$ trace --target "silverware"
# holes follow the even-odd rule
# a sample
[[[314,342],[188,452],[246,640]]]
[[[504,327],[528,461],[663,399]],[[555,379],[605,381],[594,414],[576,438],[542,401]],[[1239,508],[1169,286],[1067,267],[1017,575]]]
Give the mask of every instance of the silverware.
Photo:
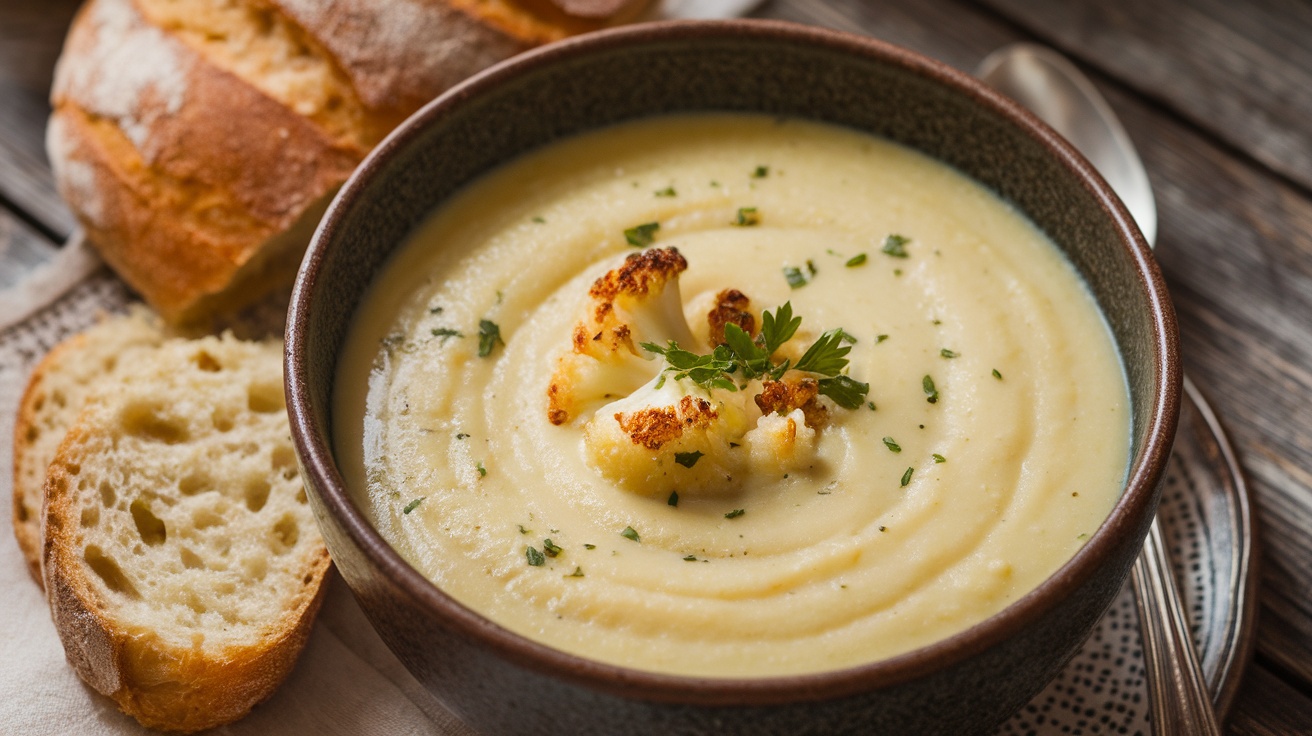
[[[1125,204],[1151,246],[1155,243],[1157,217],[1154,197],[1142,163],[1118,119],[1090,81],[1068,60],[1048,48],[1031,44],[1014,44],[992,52],[979,66],[976,73],[983,81],[1031,110],[1069,140],[1096,167]],[[1132,572],[1141,626],[1153,732],[1163,736],[1176,734],[1207,735],[1221,733],[1181,602],[1158,519],[1154,518]]]

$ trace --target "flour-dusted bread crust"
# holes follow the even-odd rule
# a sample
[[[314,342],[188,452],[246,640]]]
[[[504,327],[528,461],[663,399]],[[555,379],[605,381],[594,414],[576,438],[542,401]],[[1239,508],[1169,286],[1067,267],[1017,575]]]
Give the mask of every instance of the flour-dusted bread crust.
[[[50,466],[45,489],[43,570],[53,618],[70,663],[84,680],[146,726],[189,733],[234,721],[268,696],[291,670],[320,604],[329,559],[308,506],[290,440],[282,392],[280,344],[240,342],[228,336],[195,340],[174,339],[134,357],[134,370],[102,385],[74,422]]]
[[[59,187],[93,243],[113,268],[171,323],[192,322],[241,307],[289,280],[327,201],[369,150],[400,121],[457,81],[534,45],[615,22],[616,18],[578,18],[545,1],[465,0],[89,0],[74,20],[56,71],[47,146]],[[640,3],[624,2],[626,14]]]
[[[35,581],[41,584],[41,508],[47,470],[61,442],[98,382],[131,368],[134,352],[159,345],[167,337],[158,319],[142,307],[124,316],[110,317],[88,330],[64,341],[51,350],[34,369],[19,404],[14,435],[13,519],[16,539]]]

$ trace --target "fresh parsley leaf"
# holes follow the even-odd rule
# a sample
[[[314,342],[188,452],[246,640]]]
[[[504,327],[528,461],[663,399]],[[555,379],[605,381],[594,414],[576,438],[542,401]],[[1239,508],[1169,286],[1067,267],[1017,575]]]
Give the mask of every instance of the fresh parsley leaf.
[[[636,542],[640,542],[639,534],[634,530],[632,526],[627,526],[619,535]]]
[[[682,453],[675,453],[675,462],[683,467],[691,469],[705,453],[698,451]]]
[[[842,328],[825,331],[800,358],[795,366],[797,370],[817,373],[828,376],[835,376],[847,365],[848,361],[845,356],[850,352],[851,347],[843,344],[843,333]]]
[[[526,546],[525,553],[527,561],[530,566],[541,566],[545,564],[545,558],[543,554],[532,546]]]
[[[852,335],[841,328],[839,328],[839,337],[842,342],[853,345],[859,341]]]
[[[497,344],[505,345],[500,333],[499,325],[489,320],[482,319],[479,325],[479,346],[478,353],[479,357],[486,357],[490,355]]]
[[[889,234],[886,238],[881,249],[882,252],[890,256],[898,258],[907,258],[908,254],[905,248],[906,243],[910,242],[910,239],[901,235],[893,234]]]
[[[912,467],[908,467],[904,473],[901,478],[901,487],[905,487],[910,483],[914,470]]]
[[[937,403],[939,396],[932,377],[927,374],[922,378],[922,388],[928,403],[933,404]]]
[[[731,391],[738,391],[738,386],[724,375],[733,372],[737,367],[731,350],[725,345],[718,346],[711,354],[700,356],[680,348],[676,341],[670,341],[668,347],[661,347],[651,343],[642,343],[641,347],[646,351],[662,355],[668,364],[666,371],[674,371],[676,380],[690,379],[705,389],[720,388]]]
[[[547,556],[554,558],[559,556],[563,551],[563,549],[557,545],[549,538],[543,540],[544,552]]]
[[[736,219],[730,223],[737,226],[754,226],[760,224],[760,215],[756,207],[742,207],[737,210]]]
[[[724,518],[729,519],[733,519],[741,516],[745,514],[745,509],[736,509],[731,511],[724,514]]]
[[[442,327],[443,328],[435,328],[431,330],[431,334],[435,337],[440,337],[443,345],[450,337],[462,338],[464,337],[463,333],[455,329]]]
[[[767,311],[762,313],[762,326],[759,334],[759,338],[767,358],[771,357],[775,351],[794,336],[802,321],[802,317],[794,317],[790,301],[777,308],[773,314]]]
[[[426,497],[418,497],[409,502],[402,510],[403,514],[408,515],[424,501]]]
[[[679,497],[677,491],[672,491],[670,495],[667,500],[667,504],[672,507],[677,507],[678,505]]]
[[[798,289],[810,282],[806,275],[798,267],[787,266],[782,269],[787,282],[792,289]]]
[[[901,453],[901,448],[891,436],[887,436],[882,439],[883,442],[889,450],[895,453]]]
[[[849,268],[860,266],[866,263],[868,257],[866,253],[862,252],[852,257],[846,261],[845,266]]]
[[[828,397],[841,407],[848,409],[855,409],[861,406],[869,389],[869,384],[857,381],[845,375],[821,378],[818,382],[819,393]],[[873,403],[869,408],[874,409]]]
[[[651,244],[654,240],[655,233],[659,230],[660,226],[658,222],[650,222],[635,226],[624,231],[624,235],[628,244],[635,247],[645,247]]]

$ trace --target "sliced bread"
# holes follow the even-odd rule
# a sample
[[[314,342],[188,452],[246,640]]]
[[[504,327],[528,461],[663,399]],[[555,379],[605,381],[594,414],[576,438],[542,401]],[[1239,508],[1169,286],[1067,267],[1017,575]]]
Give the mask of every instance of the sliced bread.
[[[134,355],[132,369],[101,385],[73,424],[51,463],[45,489],[43,572],[54,621],[70,664],[91,687],[108,696],[145,726],[190,733],[234,721],[271,694],[288,673],[307,638],[322,597],[322,581],[330,563],[307,502],[290,441],[281,380],[281,346],[274,342],[248,343],[226,336],[191,340],[173,339]]]
[[[133,363],[131,356],[134,351],[159,345],[166,337],[157,318],[145,308],[137,308],[125,316],[107,318],[91,329],[72,337],[53,348],[33,371],[19,405],[14,436],[13,520],[17,541],[35,580],[41,584],[41,506],[47,469],[69,428],[86,403],[88,396],[97,382],[112,376]]]

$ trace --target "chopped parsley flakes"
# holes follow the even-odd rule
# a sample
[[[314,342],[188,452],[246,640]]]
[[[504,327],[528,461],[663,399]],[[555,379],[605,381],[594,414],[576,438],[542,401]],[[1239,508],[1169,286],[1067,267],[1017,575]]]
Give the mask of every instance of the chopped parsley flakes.
[[[849,268],[856,267],[864,264],[867,260],[867,254],[863,252],[850,258],[845,262],[845,266]]]
[[[798,267],[787,266],[782,269],[787,282],[792,289],[797,289],[809,283],[809,279],[805,273]]]
[[[756,207],[742,207],[737,210],[735,219],[730,224],[740,226],[754,226],[760,224],[760,215]]]
[[[450,337],[462,338],[464,337],[463,333],[455,329],[442,327],[443,328],[435,328],[431,330],[431,334],[435,337],[441,338],[443,345]]]
[[[651,244],[654,240],[655,233],[659,230],[660,226],[658,222],[650,222],[635,226],[624,231],[624,235],[628,244],[635,247],[645,247]]]
[[[946,458],[942,454],[935,453],[931,455],[933,459],[936,464],[946,463],[947,462]]]
[[[667,504],[672,507],[678,507],[679,497],[677,491],[672,491],[670,495],[667,500]]]
[[[563,549],[557,545],[549,538],[543,540],[544,552],[547,556],[554,558],[559,556],[563,551]]]
[[[934,404],[938,402],[939,394],[931,376],[925,375],[922,380],[922,387],[928,403]]]
[[[912,467],[908,467],[904,473],[901,478],[901,487],[905,487],[910,483],[914,470]]]
[[[880,251],[892,257],[901,258],[906,258],[909,256],[904,246],[911,240],[901,235],[889,234],[886,238]]]
[[[500,332],[499,325],[489,320],[482,319],[479,325],[479,346],[478,353],[479,357],[485,357],[489,356],[497,344],[505,345]]]
[[[882,441],[889,450],[895,453],[901,453],[901,446],[890,436],[885,436]]]
[[[733,519],[741,516],[745,514],[745,509],[736,509],[731,511],[724,514],[724,518],[729,519]]]
[[[1002,380],[1003,376],[996,368],[992,370],[992,375],[995,379]]]
[[[761,165],[756,167],[750,178],[766,178],[769,173],[769,167],[767,166]]]
[[[530,566],[541,566],[545,564],[545,557],[542,552],[530,545],[525,547],[525,553],[527,561]]]
[[[632,526],[627,526],[619,535],[636,542],[640,542],[640,536]]]
[[[675,462],[683,467],[691,469],[705,453],[698,451],[691,452],[675,453]]]
[[[403,509],[402,513],[408,515],[424,501],[426,497],[418,497],[409,502]]]
[[[947,359],[951,359],[959,357],[961,353],[959,353],[947,348],[943,348],[940,352],[941,357]]]
[[[654,194],[657,197],[671,198],[677,196],[677,193],[673,186],[669,186],[664,189],[655,191]]]

